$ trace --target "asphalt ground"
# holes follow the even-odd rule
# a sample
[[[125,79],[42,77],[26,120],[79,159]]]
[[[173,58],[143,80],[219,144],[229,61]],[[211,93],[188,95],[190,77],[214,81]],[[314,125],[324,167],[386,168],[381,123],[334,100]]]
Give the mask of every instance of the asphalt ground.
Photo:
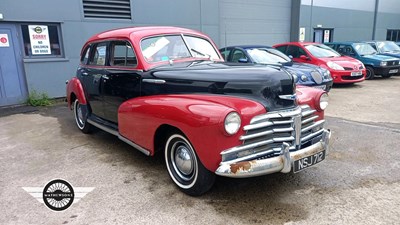
[[[327,126],[332,131],[331,150],[325,161],[297,174],[276,174],[246,179],[234,179],[218,177],[214,186],[206,195],[196,198],[185,195],[176,188],[168,176],[162,157],[148,157],[104,131],[97,131],[89,135],[82,134],[75,126],[73,115],[63,103],[41,108],[19,107],[13,109],[0,109],[0,224],[400,224],[400,97],[400,76],[387,79],[377,79],[353,85],[335,86],[330,93],[330,105],[326,112]],[[49,209],[25,191],[23,187],[43,187],[54,178],[63,178],[76,187],[94,187],[92,191],[65,211],[56,212]]]

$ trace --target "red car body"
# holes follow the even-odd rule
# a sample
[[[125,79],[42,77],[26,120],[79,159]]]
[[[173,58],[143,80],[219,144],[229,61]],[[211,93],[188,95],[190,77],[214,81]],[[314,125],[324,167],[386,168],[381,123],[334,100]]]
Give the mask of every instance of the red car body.
[[[328,57],[319,57],[314,54],[307,49],[308,46],[321,46],[329,48],[328,46],[319,43],[309,42],[288,42],[274,45],[273,47],[276,48],[286,54],[293,57],[293,61],[303,63],[308,63],[316,65],[329,70],[333,79],[333,83],[355,83],[365,81],[366,71],[365,67],[362,62],[358,60],[351,57],[345,56],[341,56],[338,52],[336,56]],[[337,64],[336,68],[332,68],[329,64]],[[300,50],[298,52],[296,47]],[[332,48],[331,50],[335,52]]]
[[[324,109],[320,108],[321,98],[327,94],[322,90],[300,86],[295,87],[291,74],[273,67],[242,65],[235,66],[224,63],[218,49],[209,37],[199,32],[183,28],[167,27],[140,27],[111,30],[91,37],[83,47],[81,55],[81,62],[76,76],[67,83],[66,91],[69,108],[74,110],[75,120],[80,130],[86,134],[88,125],[93,125],[114,135],[148,155],[155,155],[159,149],[164,147],[168,170],[173,181],[186,193],[192,195],[202,194],[211,187],[213,180],[211,174],[233,177],[247,177],[278,172],[290,172],[292,161],[322,153],[328,150],[330,132],[323,128],[324,120]],[[254,118],[267,115],[258,129],[277,125],[281,126],[282,121],[268,122],[269,118],[278,119],[284,115],[288,115],[289,134],[289,143],[294,143],[281,151],[286,155],[269,155],[259,161],[255,158],[250,161],[251,154],[260,150],[237,153],[248,160],[237,160],[231,163],[224,163],[224,152],[235,151],[246,143],[241,138],[248,134],[247,127],[254,126]],[[216,59],[192,57],[184,57],[171,60],[164,60],[154,63],[145,58],[141,44],[146,38],[161,37],[169,37],[174,35],[196,37],[209,42],[216,52]],[[114,43],[126,42],[134,51],[137,62],[135,66],[114,66],[108,61],[113,59],[111,49]],[[169,167],[169,160],[187,155],[176,155],[167,160],[169,139],[180,135],[180,143],[184,143],[186,147],[191,146],[195,151],[184,150],[192,157],[191,162],[180,159]],[[226,119],[232,112],[240,116],[240,126],[235,134],[227,134]],[[91,65],[90,60],[100,53],[96,47],[101,44],[108,45],[104,65]],[[103,102],[99,105],[106,111],[94,111],[94,102],[99,99]],[[195,175],[191,176],[188,171],[199,164],[204,166],[205,172],[199,166]],[[270,139],[282,147],[282,135]],[[109,113],[112,108],[111,113],[116,115],[116,121],[100,115]],[[280,127],[262,134],[272,135],[276,132],[282,132]],[[134,83],[129,83],[131,77],[136,77],[135,82],[139,83],[138,89],[134,89]],[[85,61],[85,52],[89,53],[89,62]],[[304,148],[299,147],[304,141]],[[124,77],[118,82],[110,83]],[[175,175],[182,170],[180,176]],[[190,163],[190,167],[183,163]]]

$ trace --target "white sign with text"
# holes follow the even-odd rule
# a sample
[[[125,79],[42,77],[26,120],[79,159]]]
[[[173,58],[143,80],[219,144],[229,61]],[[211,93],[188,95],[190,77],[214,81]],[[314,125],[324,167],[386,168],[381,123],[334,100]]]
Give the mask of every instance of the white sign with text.
[[[28,26],[29,32],[32,55],[46,55],[51,54],[50,42],[49,37],[48,28],[47,26],[39,25],[30,25]]]

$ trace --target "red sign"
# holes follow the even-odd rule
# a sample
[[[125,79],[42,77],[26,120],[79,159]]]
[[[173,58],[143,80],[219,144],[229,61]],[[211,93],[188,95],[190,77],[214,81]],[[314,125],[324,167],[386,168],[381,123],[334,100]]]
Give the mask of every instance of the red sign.
[[[9,47],[9,43],[8,36],[7,34],[0,34],[0,47]]]

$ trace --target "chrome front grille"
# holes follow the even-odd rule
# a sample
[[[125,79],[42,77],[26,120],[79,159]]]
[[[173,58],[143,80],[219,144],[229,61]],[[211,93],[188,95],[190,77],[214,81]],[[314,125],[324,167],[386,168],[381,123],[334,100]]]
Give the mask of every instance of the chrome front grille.
[[[223,162],[236,162],[254,160],[273,157],[282,154],[281,149],[283,142],[290,144],[290,151],[295,151],[304,147],[306,147],[320,140],[323,130],[324,120],[316,121],[318,117],[316,114],[316,110],[311,109],[308,105],[303,105],[291,110],[289,110],[272,112],[257,116],[252,119],[250,123],[243,128],[246,134],[241,136],[240,139],[244,144],[226,150],[221,153]]]

